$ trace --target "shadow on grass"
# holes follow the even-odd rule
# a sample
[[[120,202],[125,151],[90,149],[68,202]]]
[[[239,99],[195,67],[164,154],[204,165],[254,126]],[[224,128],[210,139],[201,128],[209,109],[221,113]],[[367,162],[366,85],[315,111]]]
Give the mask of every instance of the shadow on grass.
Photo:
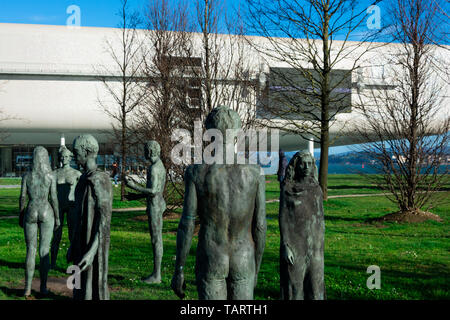
[[[385,233],[384,235],[388,237],[410,238],[424,238],[422,239],[434,238],[439,239],[444,237],[449,238],[440,234],[436,235],[430,234],[399,234],[388,232],[390,233]],[[327,230],[329,232],[344,234],[362,235],[375,236],[380,236],[380,232],[363,232],[358,230],[352,231],[345,231],[340,228],[336,228],[328,227]],[[367,224],[368,227],[371,227],[373,225]],[[357,226],[360,227],[362,226]]]
[[[45,295],[41,294],[41,293],[34,290],[32,290],[31,295],[32,293],[31,298],[27,298],[27,300],[32,300],[33,298],[38,299],[62,300],[71,300],[70,298],[65,296],[56,294],[50,291]],[[24,298],[23,293],[24,293],[24,289],[16,288],[9,288],[4,286],[0,286],[0,291],[4,293],[7,296],[13,298]]]
[[[22,269],[26,268],[25,267],[25,262],[13,262],[7,261],[0,259],[0,266],[5,266],[9,268]]]
[[[341,185],[337,186],[327,186],[328,190],[334,190],[351,189],[368,189],[373,190],[382,191],[379,187],[371,185]]]
[[[349,221],[353,222],[355,221],[359,221],[362,223],[367,223],[370,218],[366,218],[366,219],[359,217],[346,217],[330,215],[325,215],[324,219],[326,220],[324,221]]]
[[[0,259],[0,266],[4,266],[9,268],[18,269],[25,269],[25,261],[23,262],[13,262],[7,261]],[[65,274],[66,272],[66,270],[64,268],[60,267],[57,266],[57,267],[50,269],[52,270],[60,272]],[[40,266],[39,262],[38,264],[37,262],[34,269],[39,270]]]

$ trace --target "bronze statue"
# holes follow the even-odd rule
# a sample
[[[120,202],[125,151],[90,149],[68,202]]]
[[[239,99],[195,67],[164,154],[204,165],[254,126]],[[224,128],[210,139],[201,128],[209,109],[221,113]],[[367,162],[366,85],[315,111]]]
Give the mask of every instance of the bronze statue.
[[[308,152],[298,152],[290,161],[286,171],[286,176],[282,183],[281,188],[279,214],[279,224],[281,237],[280,248],[280,276],[281,298],[287,300],[301,300],[306,299],[323,300],[325,296],[324,275],[324,235],[325,229],[322,191],[317,180],[317,172],[313,156]]]
[[[35,259],[37,248],[37,233],[39,228],[40,281],[40,292],[47,295],[47,279],[50,266],[50,259],[49,254],[52,235],[54,230],[60,226],[57,193],[56,184],[57,186],[56,176],[51,169],[47,150],[41,146],[37,146],[34,150],[32,171],[24,175],[22,181],[19,207],[20,207],[19,225],[24,228],[25,237],[27,249],[26,256],[25,288],[24,295],[28,297],[31,293],[32,280],[35,268]]]
[[[57,179],[57,189],[59,208],[59,214],[60,226],[54,230],[51,248],[51,268],[55,268],[61,239],[64,222],[64,215],[67,214],[68,235],[71,242],[72,240],[74,227],[76,222],[75,201],[75,187],[81,175],[79,171],[70,167],[70,163],[73,155],[71,151],[65,146],[61,146],[59,150],[59,161],[62,165],[62,167],[54,171]]]
[[[112,184],[107,173],[97,170],[96,160],[99,149],[98,141],[91,135],[87,134],[76,137],[73,143],[73,150],[76,161],[84,170],[76,187],[75,193],[76,213],[78,221],[75,226],[74,235],[67,256],[67,260],[72,262],[80,268],[81,274],[81,289],[74,288],[74,300],[109,300],[109,292],[107,280],[108,276],[108,262],[110,239],[110,225],[112,209]]]
[[[143,280],[147,283],[161,283],[161,263],[163,255],[162,229],[163,223],[162,216],[166,208],[166,204],[163,195],[166,178],[166,170],[160,158],[160,144],[156,141],[149,141],[145,146],[145,157],[151,164],[147,171],[147,184],[145,188],[138,185],[128,176],[125,177],[126,186],[143,193],[140,195],[133,194],[129,196],[136,198],[143,197],[147,197],[147,213],[153,253],[153,273]]]
[[[181,298],[185,297],[184,290],[185,286],[183,269],[191,246],[194,228],[194,221],[198,213],[200,221],[200,227],[196,259],[196,280],[199,299],[211,299],[215,300],[232,299],[241,299],[248,300],[253,299],[253,292],[255,287],[265,245],[266,225],[265,202],[265,180],[258,165],[240,164],[201,164],[189,166],[185,173],[185,193],[183,211],[177,234],[177,249],[175,269],[171,285],[175,293]],[[241,129],[241,120],[236,112],[224,106],[214,109],[208,116],[205,123],[207,129],[218,129],[225,138],[227,129]],[[227,142],[224,138],[224,150]]]

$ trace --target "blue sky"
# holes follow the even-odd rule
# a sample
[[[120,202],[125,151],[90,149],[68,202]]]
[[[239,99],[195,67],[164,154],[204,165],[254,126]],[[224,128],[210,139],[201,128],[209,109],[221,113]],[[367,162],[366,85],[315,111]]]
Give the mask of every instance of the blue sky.
[[[56,25],[65,25],[69,14],[66,13],[66,9],[71,5],[76,5],[80,7],[81,13],[81,26],[108,27],[116,27],[118,22],[118,18],[116,14],[120,6],[120,0],[68,0],[39,0],[41,1],[32,0],[10,1],[2,0],[0,15],[0,22],[9,23],[43,24]],[[145,1],[143,0],[130,0],[131,7],[141,8]]]
[[[116,14],[120,6],[120,0],[47,0],[24,0],[12,1],[2,0],[0,15],[0,22],[7,23],[43,24],[58,25],[65,25],[69,14],[66,13],[66,9],[71,5],[77,5],[81,10],[81,26],[109,27],[116,27],[118,22],[118,18]],[[245,0],[226,0],[226,6],[229,10],[240,5],[244,5]],[[142,9],[148,1],[144,0],[129,0],[130,6],[137,9]],[[363,4],[365,3],[370,4],[370,0],[358,1]]]

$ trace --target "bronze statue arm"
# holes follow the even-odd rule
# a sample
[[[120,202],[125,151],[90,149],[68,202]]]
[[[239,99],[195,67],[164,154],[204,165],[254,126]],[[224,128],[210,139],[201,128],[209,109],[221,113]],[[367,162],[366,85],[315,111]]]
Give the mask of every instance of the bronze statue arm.
[[[27,201],[27,193],[26,176],[27,176],[26,174],[22,177],[21,190],[19,201],[19,205],[20,211],[21,211],[25,210]]]
[[[182,216],[178,227],[177,236],[177,245],[176,254],[175,271],[172,280],[171,286],[174,291],[181,299],[185,296],[184,292],[185,286],[183,269],[191,246],[195,223],[195,218],[197,211],[197,197],[194,183],[191,176],[190,167],[186,171],[186,175],[185,179],[186,183],[184,203]]]
[[[91,265],[94,259],[98,249],[99,240],[99,236],[98,231],[95,235],[94,240],[93,240],[90,248],[87,253],[83,256],[82,260],[79,262],[78,267],[80,268],[80,272],[83,272],[87,267]]]
[[[255,209],[252,226],[252,233],[255,244],[255,268],[256,266],[255,275],[255,288],[257,283],[257,276],[259,272],[260,267],[265,246],[265,243],[267,227],[265,205],[265,176],[261,174],[257,186],[257,191],[256,198]]]
[[[95,222],[93,227],[95,231],[93,240],[87,252],[84,256],[81,261],[78,265],[83,272],[89,265],[91,265],[96,255],[98,250],[100,233],[100,228],[109,228],[111,214],[112,208],[112,193],[111,184],[108,179],[99,179],[94,181],[93,182],[93,190],[94,196],[96,200],[96,209],[95,207],[97,217],[94,218]]]
[[[51,178],[50,193],[50,200],[52,208],[53,208],[55,220],[55,229],[60,226],[59,211],[59,207],[57,193],[57,181],[56,174],[53,173]]]
[[[154,173],[152,168],[151,176],[152,186],[154,187],[150,188],[142,187],[136,184],[132,179],[127,176],[125,178],[125,182],[127,186],[133,189],[142,193],[146,196],[148,195],[153,196],[157,193],[158,193],[162,192],[164,187],[162,179],[160,179],[158,175]]]
[[[19,201],[19,224],[22,228],[24,225],[24,216],[26,207],[27,199],[27,192],[26,177],[26,173],[22,178],[21,189]]]
[[[285,260],[288,264],[293,265],[294,263],[294,255],[287,241],[286,236],[289,232],[288,227],[289,223],[289,212],[286,207],[284,197],[283,190],[281,190],[280,204],[279,209],[279,217],[280,239],[280,254],[281,258]]]

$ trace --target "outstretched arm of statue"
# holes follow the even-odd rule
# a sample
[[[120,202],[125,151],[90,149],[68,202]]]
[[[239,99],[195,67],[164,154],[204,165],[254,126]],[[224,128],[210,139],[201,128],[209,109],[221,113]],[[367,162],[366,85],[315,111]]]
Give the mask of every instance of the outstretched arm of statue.
[[[27,190],[26,179],[26,175],[24,175],[22,179],[21,191],[19,201],[19,211],[20,209],[19,216],[19,224],[23,229],[24,223],[24,216],[26,207],[27,199]]]
[[[267,227],[265,205],[265,180],[263,175],[261,175],[258,182],[255,209],[252,226],[252,233],[255,244],[255,264],[256,268],[255,273],[255,280],[254,285],[256,288],[257,280],[257,276],[259,272],[260,267],[265,246],[266,233]]]
[[[183,299],[185,295],[184,291],[185,287],[184,277],[184,273],[183,269],[191,246],[195,223],[195,219],[197,208],[197,197],[194,183],[193,182],[190,168],[186,169],[185,184],[185,196],[182,216],[178,227],[177,236],[177,243],[176,256],[175,271],[172,279],[171,286],[174,292],[182,299]]]
[[[132,178],[128,176],[125,176],[125,182],[127,186],[137,191],[141,192],[146,196],[148,195],[153,196],[158,193],[162,192],[164,188],[163,182],[160,178],[156,171],[157,169],[153,166],[150,173],[150,178],[152,183],[152,187],[150,188],[142,187],[136,184]]]
[[[55,229],[59,227],[60,226],[59,211],[59,207],[57,195],[57,181],[56,174],[52,174],[52,177],[50,189],[50,195],[51,205],[53,209],[54,213],[55,221],[54,227]]]

